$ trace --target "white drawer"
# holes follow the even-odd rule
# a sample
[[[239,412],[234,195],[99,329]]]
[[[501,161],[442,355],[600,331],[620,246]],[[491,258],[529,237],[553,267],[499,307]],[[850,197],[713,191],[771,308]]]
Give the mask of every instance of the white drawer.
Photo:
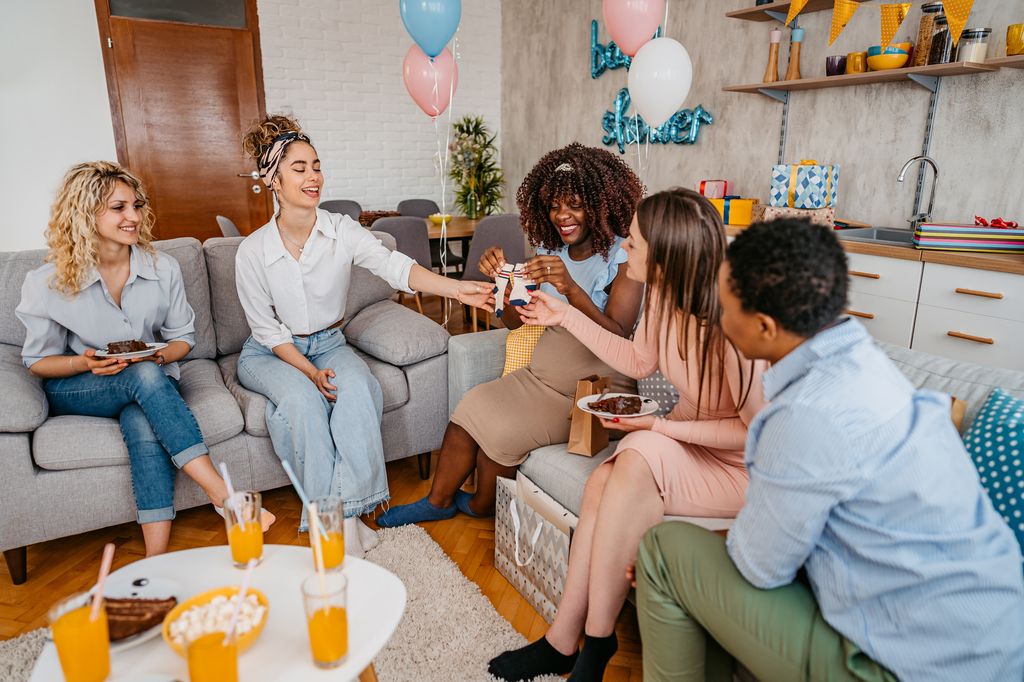
[[[889,343],[909,348],[914,327],[915,303],[850,290],[847,312],[861,322],[874,338]]]
[[[853,253],[847,253],[851,291],[883,296],[904,301],[917,301],[923,262]]]
[[[912,349],[982,365],[1024,371],[1024,322],[980,315],[922,304],[918,306]],[[964,338],[950,335],[950,333],[970,337]]]
[[[921,303],[955,310],[1024,322],[1024,276],[1020,275],[929,263],[925,263],[920,296]]]

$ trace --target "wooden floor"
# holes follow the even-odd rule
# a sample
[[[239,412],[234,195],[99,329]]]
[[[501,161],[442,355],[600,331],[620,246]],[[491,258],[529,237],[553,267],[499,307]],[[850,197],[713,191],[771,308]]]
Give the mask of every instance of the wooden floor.
[[[13,637],[46,624],[46,612],[50,605],[64,596],[89,588],[95,579],[102,548],[107,541],[117,544],[114,569],[145,557],[142,537],[137,525],[131,523],[31,546],[28,552],[28,583],[14,587],[6,570],[0,568],[0,640]],[[494,519],[471,519],[460,514],[451,520],[427,523],[423,526],[470,580],[477,584],[501,615],[530,640],[540,637],[546,630],[546,622],[494,568]],[[206,546],[227,544],[223,520],[206,506],[178,513],[173,529],[170,551]],[[606,671],[605,681],[642,680],[639,633],[634,609],[628,603],[618,622],[619,650]],[[266,543],[307,545],[306,536],[297,534],[300,502],[289,487],[264,493],[264,505],[278,516],[278,522],[266,533]],[[402,504],[421,498],[429,489],[429,481],[419,480],[415,457],[387,464],[392,504]],[[425,314],[440,321],[440,304],[436,298],[427,296],[424,300]],[[448,324],[452,334],[468,331],[457,310]],[[406,299],[406,305],[413,306],[412,299]]]

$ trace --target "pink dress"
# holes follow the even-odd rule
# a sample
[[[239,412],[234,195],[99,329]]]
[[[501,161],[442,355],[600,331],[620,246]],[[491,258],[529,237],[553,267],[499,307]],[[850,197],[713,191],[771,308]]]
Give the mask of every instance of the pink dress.
[[[633,340],[622,338],[605,330],[574,308],[570,308],[561,324],[610,367],[629,377],[644,378],[659,368],[680,394],[679,402],[665,418],[658,418],[652,430],[631,432],[620,441],[612,459],[625,450],[633,450],[642,455],[650,467],[662,496],[667,515],[731,518],[735,516],[743,503],[749,476],[744,464],[744,449],[748,425],[764,404],[761,376],[769,366],[764,360],[751,363],[727,345],[724,370],[712,364],[705,372],[704,387],[700,394],[701,410],[697,410],[699,374],[696,363],[687,363],[681,355],[677,345],[679,322],[673,319],[667,337],[658,329],[647,330],[646,316],[641,317]],[[696,324],[691,324],[686,356],[698,356]],[[742,407],[736,407],[746,394]]]

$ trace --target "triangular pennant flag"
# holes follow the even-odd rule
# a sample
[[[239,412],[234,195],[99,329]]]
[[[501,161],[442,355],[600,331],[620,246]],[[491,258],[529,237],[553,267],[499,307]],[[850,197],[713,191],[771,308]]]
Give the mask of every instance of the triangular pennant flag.
[[[951,36],[954,47],[958,44],[961,34],[966,24],[975,0],[946,0],[944,3],[944,10],[947,18]]]
[[[797,15],[802,11],[807,4],[809,0],[793,0],[790,5],[786,21],[786,25],[789,26]]]
[[[861,4],[854,0],[835,0],[828,45],[832,45],[836,39],[845,28]]]
[[[881,46],[883,50],[889,46],[907,15],[912,5],[909,1],[904,3],[888,4],[881,4]]]

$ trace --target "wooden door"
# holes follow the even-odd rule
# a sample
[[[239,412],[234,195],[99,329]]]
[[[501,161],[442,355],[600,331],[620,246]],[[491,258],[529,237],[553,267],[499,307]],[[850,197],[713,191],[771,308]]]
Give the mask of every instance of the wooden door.
[[[173,21],[110,16],[108,0],[96,0],[119,161],[140,176],[151,198],[156,217],[156,232],[160,240],[189,235],[201,240],[221,235],[215,216],[222,215],[232,220],[245,235],[269,221],[273,203],[262,182],[247,175],[256,169],[241,150],[241,138],[246,129],[265,113],[254,0],[244,0],[249,17],[245,28],[231,28]]]

